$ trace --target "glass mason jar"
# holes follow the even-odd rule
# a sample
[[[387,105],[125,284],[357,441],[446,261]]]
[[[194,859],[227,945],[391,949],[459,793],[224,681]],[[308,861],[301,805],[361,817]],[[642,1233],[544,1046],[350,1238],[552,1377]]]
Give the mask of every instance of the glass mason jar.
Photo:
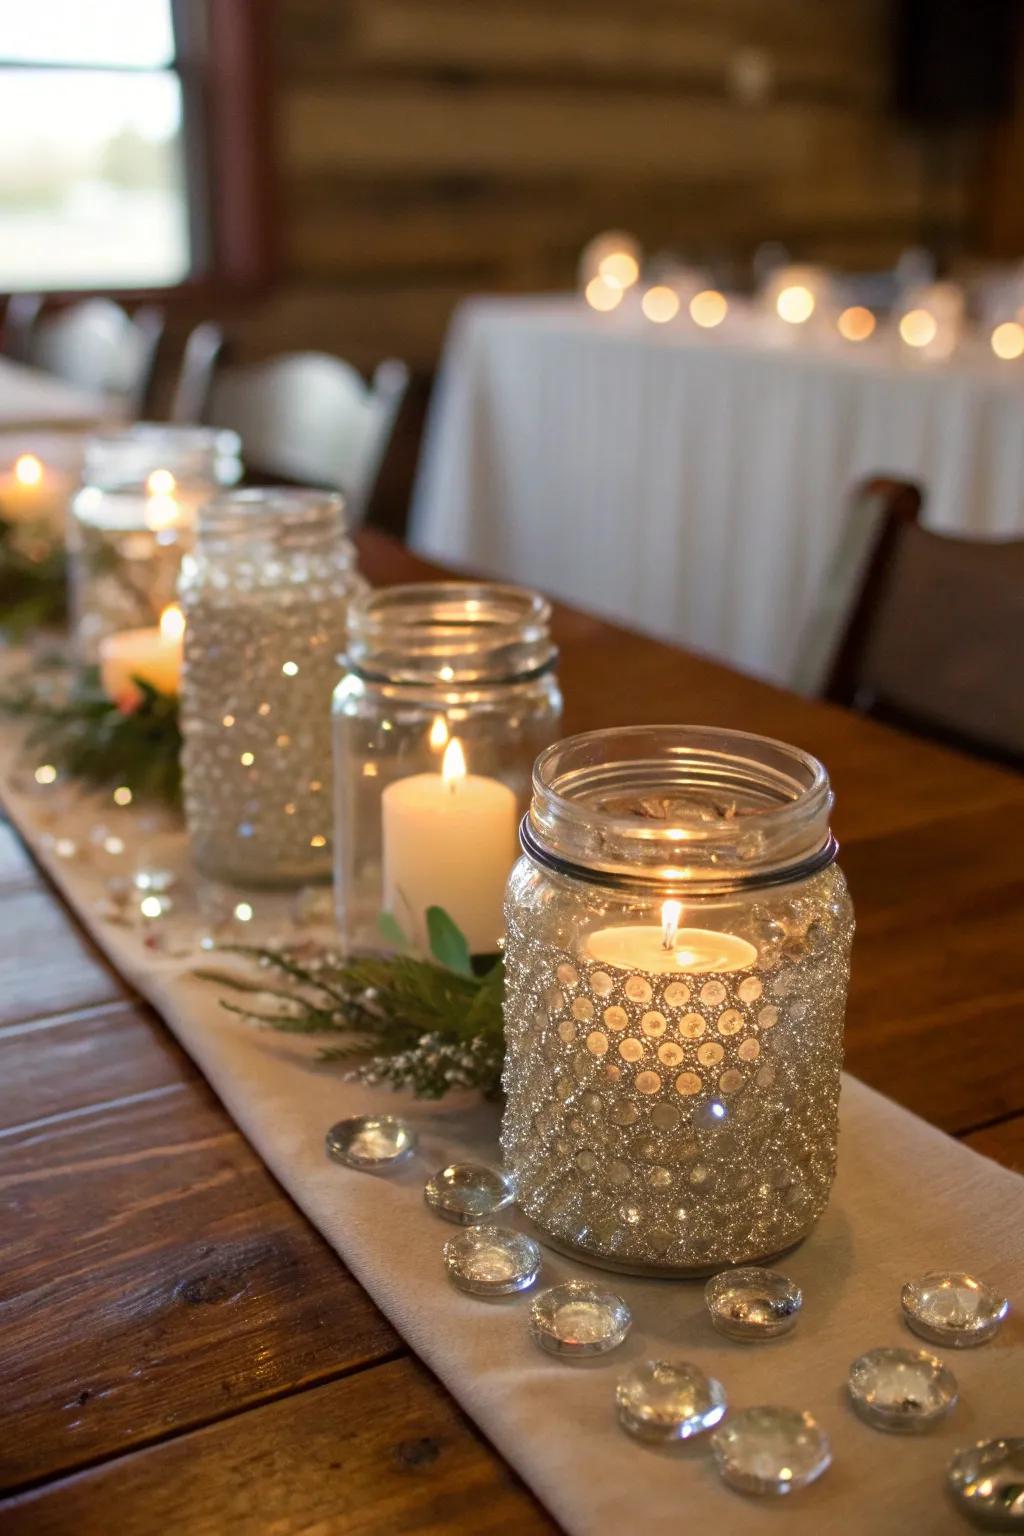
[[[518,854],[517,826],[529,800],[531,768],[538,752],[555,737],[562,707],[549,628],[550,606],[540,595],[508,586],[443,581],[373,591],[350,611],[346,671],[334,698],[336,868],[335,883],[338,921],[343,943],[350,950],[381,949],[380,913],[388,912],[419,950],[426,946],[426,908],[443,907],[463,931],[473,953],[495,952],[503,930],[502,904],[507,875]]]
[[[181,700],[185,810],[194,864],[203,875],[232,884],[285,888],[329,879],[332,868],[330,699],[341,669],[349,602],[365,585],[355,572],[355,550],[345,535],[342,498],[322,491],[274,488],[236,491],[207,502],[200,511],[195,547],[182,563],[180,595],[186,621]]]
[[[521,1207],[554,1245],[601,1266],[644,1274],[695,1274],[776,1255],[806,1236],[826,1206],[835,1169],[838,1103],[853,914],[828,821],[833,798],[825,768],[799,749],[746,733],[690,727],[639,727],[582,734],[551,747],[535,764],[533,800],[507,893],[505,1114],[501,1141]]]
[[[182,553],[192,546],[197,508],[220,488],[235,484],[241,475],[240,438],[232,431],[142,423],[126,429],[90,437],[86,445],[82,487],[72,501],[67,531],[72,632],[79,660],[88,665],[97,662],[100,642],[113,632],[156,626],[163,608],[174,601]]]

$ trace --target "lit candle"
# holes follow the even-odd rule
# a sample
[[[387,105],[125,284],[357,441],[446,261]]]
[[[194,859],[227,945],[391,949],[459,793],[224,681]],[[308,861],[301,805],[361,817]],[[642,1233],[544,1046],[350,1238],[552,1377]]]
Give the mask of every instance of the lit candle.
[[[185,622],[180,607],[172,605],[163,610],[158,627],[125,631],[111,635],[101,641],[99,652],[101,683],[104,692],[119,708],[130,709],[136,707],[142,698],[134,680],[142,681],[165,695],[176,696],[179,688]]]
[[[23,453],[15,461],[11,469],[0,476],[0,514],[6,522],[17,523],[41,522],[59,526],[66,506],[75,484],[74,476],[46,466],[34,453]]]
[[[429,906],[442,906],[464,934],[472,952],[481,953],[494,951],[504,928],[502,910],[505,884],[517,854],[518,811],[514,792],[496,779],[468,773],[460,740],[452,736],[445,748],[441,772],[412,775],[387,786],[381,795],[384,905],[421,946],[425,936],[424,913]]]
[[[587,936],[584,949],[589,958],[626,971],[641,971],[653,974],[705,974],[750,969],[757,964],[757,952],[754,946],[740,937],[718,931],[678,927],[683,910],[681,902],[669,900],[661,908],[661,924],[625,924],[599,929]]]

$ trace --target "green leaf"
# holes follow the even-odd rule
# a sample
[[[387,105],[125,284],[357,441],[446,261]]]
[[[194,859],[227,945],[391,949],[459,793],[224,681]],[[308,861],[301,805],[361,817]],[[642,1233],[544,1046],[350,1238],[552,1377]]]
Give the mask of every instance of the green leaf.
[[[378,931],[385,942],[400,952],[406,951],[409,947],[409,942],[399,923],[392,913],[386,911],[382,911],[377,915],[376,924]]]
[[[425,915],[430,952],[438,964],[468,979],[473,977],[470,951],[466,938],[447,912],[439,906],[427,907]]]

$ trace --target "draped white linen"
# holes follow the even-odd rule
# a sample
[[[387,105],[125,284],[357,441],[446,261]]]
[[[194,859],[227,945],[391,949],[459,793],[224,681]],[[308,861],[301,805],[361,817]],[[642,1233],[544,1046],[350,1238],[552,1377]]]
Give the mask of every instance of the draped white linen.
[[[750,310],[734,310],[719,331],[702,332],[686,321],[656,327],[636,314],[595,315],[576,299],[472,299],[458,312],[449,336],[423,454],[411,522],[411,543],[422,554],[541,588],[553,595],[775,681],[792,684],[798,676],[801,644],[840,536],[854,483],[879,473],[916,479],[928,488],[928,524],[952,532],[1002,538],[1024,532],[1024,364],[997,363],[978,343],[965,357],[942,364],[907,361],[888,337],[858,345],[818,340],[787,346]]]

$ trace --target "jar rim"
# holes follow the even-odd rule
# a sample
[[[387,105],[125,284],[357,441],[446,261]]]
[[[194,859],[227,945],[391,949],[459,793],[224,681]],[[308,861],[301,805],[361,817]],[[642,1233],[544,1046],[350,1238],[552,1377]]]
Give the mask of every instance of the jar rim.
[[[779,740],[733,729],[678,725],[622,727],[584,733],[562,740],[541,753],[534,766],[532,804],[521,831],[525,850],[542,861],[608,884],[717,890],[800,878],[833,861],[838,848],[828,822],[834,798],[825,766],[808,752]]]
[[[364,677],[396,683],[453,685],[517,681],[549,670],[557,654],[550,637],[551,602],[535,591],[508,584],[473,581],[439,580],[402,584],[371,590],[352,605],[349,615],[347,656],[350,668]]]
[[[334,491],[288,486],[236,488],[211,497],[199,508],[198,521],[200,536],[240,533],[320,531],[334,524],[340,534],[345,531],[345,501],[342,495]]]

